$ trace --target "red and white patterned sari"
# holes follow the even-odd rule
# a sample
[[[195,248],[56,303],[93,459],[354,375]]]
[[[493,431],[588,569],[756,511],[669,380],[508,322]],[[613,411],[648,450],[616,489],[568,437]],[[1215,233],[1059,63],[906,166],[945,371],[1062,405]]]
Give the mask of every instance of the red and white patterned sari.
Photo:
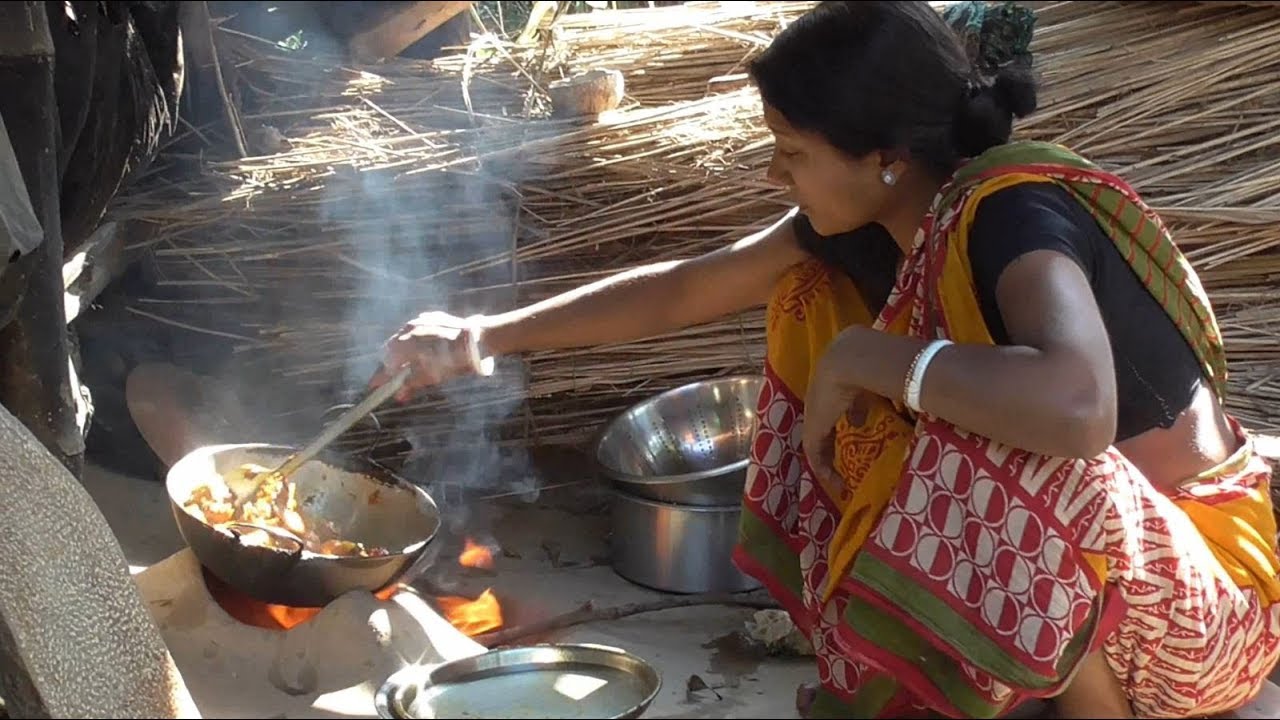
[[[893,717],[938,713],[954,717],[999,717],[1029,698],[1051,697],[1067,686],[1084,656],[1101,648],[1140,717],[1182,717],[1226,712],[1251,700],[1280,656],[1280,559],[1269,491],[1270,470],[1237,424],[1242,448],[1220,468],[1188,480],[1173,496],[1160,493],[1115,449],[1089,460],[1049,457],[1003,445],[927,415],[910,419],[895,402],[874,396],[857,424],[843,418],[836,428],[837,486],[815,481],[800,447],[803,401],[813,367],[828,343],[851,323],[869,324],[891,333],[991,344],[973,290],[964,243],[977,201],[1014,182],[1058,182],[1073,190],[1110,234],[1192,344],[1220,393],[1226,387],[1221,338],[1196,277],[1153,212],[1122,182],[1056,146],[1024,143],[996,149],[969,164],[940,194],[884,311],[874,319],[847,278],[814,261],[795,267],[779,285],[768,309],[768,356],[736,560],[742,569],[762,581],[814,643],[821,689],[814,716]]]

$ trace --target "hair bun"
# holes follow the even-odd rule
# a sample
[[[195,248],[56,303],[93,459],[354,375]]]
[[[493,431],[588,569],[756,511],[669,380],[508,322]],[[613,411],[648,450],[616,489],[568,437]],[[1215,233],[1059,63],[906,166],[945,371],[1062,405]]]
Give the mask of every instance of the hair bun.
[[[1021,118],[1028,116],[1036,110],[1038,102],[1037,85],[1032,73],[1028,69],[1015,65],[1009,65],[1002,68],[997,74],[989,91],[998,105],[1004,108],[1014,117]]]
[[[963,157],[974,157],[992,147],[1007,143],[1012,133],[1013,118],[1026,117],[1037,108],[1037,88],[1032,72],[1019,66],[1007,66],[999,71],[991,83],[972,84],[960,101],[953,130],[957,149]]]

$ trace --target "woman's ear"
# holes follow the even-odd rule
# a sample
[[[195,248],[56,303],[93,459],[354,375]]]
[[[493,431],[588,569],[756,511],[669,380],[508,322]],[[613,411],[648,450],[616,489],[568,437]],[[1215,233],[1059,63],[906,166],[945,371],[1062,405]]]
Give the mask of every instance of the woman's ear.
[[[898,182],[906,171],[908,166],[904,161],[896,161],[889,163],[882,163],[880,169],[880,179],[881,183],[887,186],[893,186]]]
[[[891,186],[897,183],[907,171],[909,166],[904,154],[896,151],[878,151],[873,154],[877,164],[877,170],[881,183],[887,186]]]

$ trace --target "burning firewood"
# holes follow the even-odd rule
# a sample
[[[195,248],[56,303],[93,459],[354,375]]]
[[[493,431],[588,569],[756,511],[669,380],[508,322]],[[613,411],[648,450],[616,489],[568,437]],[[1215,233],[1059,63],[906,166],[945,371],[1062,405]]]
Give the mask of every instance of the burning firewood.
[[[477,599],[471,600],[462,597],[444,596],[434,599],[445,619],[461,632],[469,636],[475,636],[492,631],[503,626],[503,617],[500,603],[491,589],[486,589]]]
[[[465,538],[465,547],[458,559],[459,564],[465,567],[491,570],[494,566],[493,552],[488,548],[475,542],[470,538]]]
[[[777,604],[764,591],[754,591],[749,593],[735,594],[716,593],[663,598],[657,600],[596,609],[593,602],[589,601],[569,612],[525,625],[480,635],[474,639],[489,649],[512,643],[534,635],[538,635],[585,623],[618,619],[638,614],[705,605],[729,605],[762,608],[774,608]]]

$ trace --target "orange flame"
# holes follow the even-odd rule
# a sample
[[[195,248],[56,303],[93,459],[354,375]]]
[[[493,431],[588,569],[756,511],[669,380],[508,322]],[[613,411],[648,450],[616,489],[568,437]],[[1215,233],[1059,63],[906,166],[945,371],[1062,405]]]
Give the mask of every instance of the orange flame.
[[[242,623],[261,628],[275,630],[289,630],[311,620],[320,613],[323,608],[313,607],[298,607],[262,602],[237,591],[206,571],[204,575],[206,580],[206,585],[213,599],[232,617]],[[390,600],[401,588],[397,585],[392,585],[376,592],[373,596],[382,601]]]
[[[460,565],[467,567],[486,569],[492,569],[494,562],[492,552],[486,547],[473,542],[470,538],[465,538],[465,547],[458,559]]]
[[[310,620],[320,613],[321,608],[295,607],[285,605],[265,604],[256,608],[245,608],[251,612],[258,609],[265,617],[256,618],[252,624],[269,628],[274,625],[286,630],[302,624]]]
[[[501,606],[491,589],[486,589],[476,600],[469,600],[465,598],[448,596],[436,598],[443,616],[457,629],[468,636],[476,636],[502,627],[503,621]]]

